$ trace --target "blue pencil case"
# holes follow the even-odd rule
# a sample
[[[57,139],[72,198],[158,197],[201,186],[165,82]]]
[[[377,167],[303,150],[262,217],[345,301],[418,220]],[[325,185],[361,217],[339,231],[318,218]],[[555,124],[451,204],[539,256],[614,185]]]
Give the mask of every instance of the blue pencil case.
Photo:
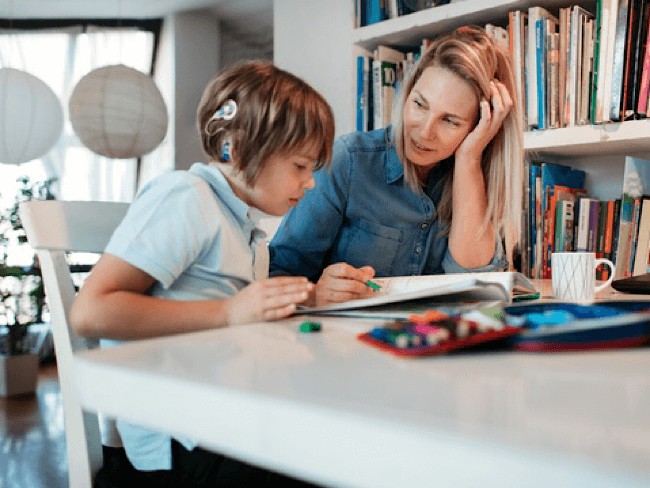
[[[537,352],[549,352],[572,351],[634,347],[650,343],[650,301],[621,301],[619,302],[605,302],[589,305],[582,305],[570,303],[542,303],[509,306],[504,309],[506,323],[522,326],[521,332],[512,338],[513,347],[517,350]]]

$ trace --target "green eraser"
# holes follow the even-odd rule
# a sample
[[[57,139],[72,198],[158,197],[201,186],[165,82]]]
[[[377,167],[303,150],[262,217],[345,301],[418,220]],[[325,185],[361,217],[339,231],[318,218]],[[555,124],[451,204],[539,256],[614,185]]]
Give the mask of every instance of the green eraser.
[[[318,322],[306,321],[300,325],[300,331],[303,332],[313,332],[320,331],[321,329],[321,323]]]

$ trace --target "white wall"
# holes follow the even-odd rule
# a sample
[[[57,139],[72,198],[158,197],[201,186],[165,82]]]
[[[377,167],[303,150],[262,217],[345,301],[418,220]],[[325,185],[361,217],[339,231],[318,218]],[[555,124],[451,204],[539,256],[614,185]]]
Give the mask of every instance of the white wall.
[[[203,153],[196,127],[196,110],[204,89],[208,82],[218,72],[220,65],[220,24],[218,19],[203,11],[177,13],[169,19],[173,23],[175,55],[174,83],[175,87],[175,169],[188,169],[195,161],[206,161],[206,157]]]
[[[274,0],[274,61],[276,65],[293,73],[307,81],[324,96],[331,105],[334,111],[337,135],[353,131],[355,127],[354,110],[354,98],[356,78],[352,44],[352,36],[354,24],[354,2],[350,0]]]

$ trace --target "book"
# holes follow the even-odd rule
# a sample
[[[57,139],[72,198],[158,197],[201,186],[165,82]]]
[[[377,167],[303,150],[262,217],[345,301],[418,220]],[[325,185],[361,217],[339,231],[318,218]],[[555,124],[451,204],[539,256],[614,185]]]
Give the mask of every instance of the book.
[[[525,42],[527,14],[521,11],[511,11],[509,14],[509,41],[510,45],[509,50],[512,57],[518,103],[522,120],[522,127],[525,127],[526,108],[525,79]]]
[[[621,199],[617,244],[614,256],[614,261],[616,265],[615,279],[620,279],[632,274],[629,268],[630,255],[632,244],[632,238],[634,210],[634,203],[636,198],[640,198],[645,193],[650,193],[650,160],[646,160],[639,158],[630,156],[626,156],[625,161],[623,187],[623,193]]]
[[[593,18],[588,18],[584,24],[582,57],[581,66],[581,74],[582,78],[579,84],[581,91],[578,95],[577,122],[580,125],[586,125],[590,123],[589,119],[591,84],[591,79],[593,71],[594,31],[594,26],[595,22]]]
[[[538,118],[537,128],[542,129],[546,129],[548,125],[547,120],[548,115],[546,110],[547,98],[547,18],[542,17],[537,20],[535,25],[536,59],[537,97],[537,102],[538,106],[537,110]]]
[[[430,304],[455,302],[459,303],[495,301],[510,303],[514,296],[533,294],[537,292],[536,288],[528,278],[518,272],[505,272],[465,273],[435,275],[405,276],[372,279],[382,288],[374,296],[345,302],[314,307],[301,307],[294,313],[299,314],[325,314],[334,313],[338,315],[343,315],[350,311],[365,309],[392,304],[398,304],[425,299]]]
[[[590,48],[592,42],[588,37],[591,33],[587,34],[587,22],[593,15],[579,6],[572,6],[569,21],[568,61],[565,96],[565,126],[573,126],[585,121],[580,120],[583,113],[582,105],[586,103],[581,99],[584,95],[583,85],[587,80],[590,69],[585,63],[590,63],[591,56],[583,51]]]
[[[598,96],[600,92],[599,84],[600,74],[600,46],[602,17],[603,13],[602,4],[602,0],[597,0],[596,5],[596,15],[594,29],[594,37],[593,60],[591,82],[591,88],[589,118],[591,124],[596,124],[598,121],[597,113],[598,105]]]
[[[629,0],[629,4],[627,34],[624,58],[621,104],[621,120],[627,120],[634,117],[635,111],[631,106],[632,93],[635,88],[635,82],[634,80],[635,72],[638,31],[640,26],[639,21],[641,17],[639,7],[644,0]]]
[[[617,0],[599,0],[599,12],[600,16],[599,27],[599,35],[598,66],[596,70],[597,74],[597,87],[595,113],[594,119],[591,123],[601,123],[609,120],[609,105],[611,86],[611,73],[613,57],[613,51],[614,43],[610,39],[610,33],[615,27],[615,12],[612,17],[612,3]]]
[[[366,25],[370,25],[387,19],[387,13],[386,9],[385,0],[365,0],[366,12],[365,21],[366,19]]]
[[[526,58],[526,87],[527,93],[526,97],[527,123],[529,127],[538,128],[539,120],[538,110],[539,106],[538,101],[538,91],[537,72],[538,68],[537,57],[537,33],[536,24],[539,18],[553,18],[556,24],[560,21],[549,12],[544,7],[534,6],[528,9],[527,43],[526,48],[527,53]]]
[[[616,266],[615,279],[620,279],[628,276],[629,263],[631,246],[634,206],[634,198],[624,192],[621,202],[620,218],[618,239],[618,243],[614,262]]]
[[[621,121],[621,101],[623,86],[625,55],[625,50],[627,42],[627,35],[629,7],[629,0],[619,0],[618,5],[618,9],[614,31],[614,43],[612,69],[611,97],[609,107],[609,119],[613,121]]]
[[[630,74],[625,116],[627,118],[636,118],[639,98],[639,90],[641,81],[643,64],[646,44],[650,11],[648,7],[647,0],[638,0],[634,10],[636,13],[633,26],[633,37],[630,55]]]
[[[397,80],[397,74],[398,66],[405,58],[404,53],[385,45],[379,45],[374,51],[372,65],[373,93],[373,125],[374,129],[385,127],[390,123]]]
[[[650,199],[644,199],[639,220],[638,237],[632,275],[637,276],[649,272],[648,265],[649,265],[650,243]]]
[[[578,252],[594,252],[593,243],[594,222],[596,211],[591,209],[598,206],[598,200],[591,198],[584,197],[579,200],[580,201],[578,219],[578,224],[576,238],[575,250]]]
[[[610,121],[610,112],[613,90],[613,81],[614,61],[616,41],[616,34],[618,10],[619,0],[604,0],[604,7],[609,9],[608,13],[609,19],[603,27],[607,26],[608,30],[605,44],[601,44],[601,54],[605,53],[604,62],[604,75],[602,87],[602,122],[606,122]]]
[[[639,83],[639,98],[636,111],[641,115],[647,115],[648,107],[648,94],[650,91],[650,28],[648,28],[646,37],[644,54],[643,57],[643,62],[641,66],[641,80]]]
[[[573,237],[574,215],[574,210],[575,202],[570,200],[565,200],[563,201],[559,201],[556,206],[556,218],[555,239],[554,252],[569,252],[573,251]]]
[[[560,127],[566,126],[566,120],[568,120],[568,103],[566,99],[566,90],[567,76],[568,58],[570,23],[570,7],[563,7],[559,9],[559,30],[558,75],[558,93],[560,113],[560,117],[559,121]]]
[[[631,244],[629,261],[627,275],[631,276],[634,269],[634,263],[638,241],[641,214],[643,203],[646,199],[650,199],[650,196],[647,195],[635,198],[635,202],[633,212],[633,223],[631,233]]]
[[[559,33],[550,33],[547,38],[548,42],[547,58],[548,76],[547,80],[548,82],[548,128],[556,128],[560,126],[559,118]]]

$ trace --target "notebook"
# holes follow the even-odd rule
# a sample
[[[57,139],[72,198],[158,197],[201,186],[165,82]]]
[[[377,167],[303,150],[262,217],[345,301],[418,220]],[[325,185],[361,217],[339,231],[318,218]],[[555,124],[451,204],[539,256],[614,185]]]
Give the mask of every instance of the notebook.
[[[490,302],[497,301],[510,303],[513,297],[519,294],[531,294],[537,291],[531,281],[520,272],[488,272],[484,273],[465,273],[417,276],[406,276],[372,279],[382,288],[371,297],[317,307],[302,307],[297,310],[295,314],[327,314],[344,315],[346,311],[371,308],[414,301],[420,302],[424,300],[428,304],[434,305],[442,303]]]

